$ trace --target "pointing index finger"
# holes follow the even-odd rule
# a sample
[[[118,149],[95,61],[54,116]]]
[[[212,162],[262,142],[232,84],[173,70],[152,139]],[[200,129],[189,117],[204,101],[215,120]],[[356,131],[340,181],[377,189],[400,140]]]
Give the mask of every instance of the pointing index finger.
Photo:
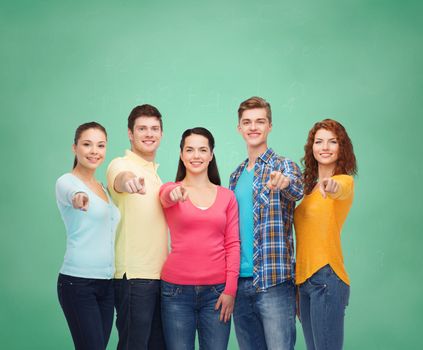
[[[181,187],[182,201],[185,201],[187,199],[188,195],[188,191],[182,186]]]
[[[325,186],[324,181],[321,181],[319,184],[319,190],[323,198],[326,198]]]

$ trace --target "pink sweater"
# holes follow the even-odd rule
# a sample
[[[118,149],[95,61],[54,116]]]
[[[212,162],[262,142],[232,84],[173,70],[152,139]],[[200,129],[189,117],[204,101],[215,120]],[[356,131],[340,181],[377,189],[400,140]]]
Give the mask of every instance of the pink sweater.
[[[180,183],[165,183],[160,190],[160,198],[170,231],[171,241],[171,250],[161,272],[161,278],[166,282],[185,285],[206,285],[226,283],[224,293],[232,296],[236,295],[240,264],[240,248],[238,218],[238,206],[233,192],[218,185],[216,200],[207,210],[198,209],[188,198],[185,202],[174,203],[170,198],[169,194]]]

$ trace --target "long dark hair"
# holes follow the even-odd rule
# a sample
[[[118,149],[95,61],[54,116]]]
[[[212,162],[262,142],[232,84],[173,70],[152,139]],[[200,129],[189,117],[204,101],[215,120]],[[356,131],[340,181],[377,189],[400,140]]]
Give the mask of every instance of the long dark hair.
[[[208,177],[211,182],[216,185],[221,185],[221,181],[217,165],[216,158],[214,154],[214,149],[215,143],[214,138],[210,131],[205,128],[201,127],[197,127],[185,130],[181,137],[180,146],[180,150],[182,154],[185,142],[185,139],[189,136],[193,134],[200,135],[207,138],[210,150],[213,152],[213,157],[208,166]],[[180,157],[175,181],[181,181],[185,178],[186,174],[186,168]]]
[[[82,133],[87,130],[90,129],[97,129],[101,131],[105,134],[107,140],[107,134],[106,130],[102,125],[98,123],[93,121],[94,122],[89,122],[79,125],[75,132],[74,141],[74,145],[76,146],[78,141],[80,138]],[[76,155],[74,159],[73,169],[75,168],[77,164],[77,160]]]
[[[304,157],[302,159],[302,163],[304,167],[303,175],[306,194],[310,194],[317,182],[318,176],[318,164],[313,155],[313,147],[315,135],[319,129],[324,129],[330,131],[336,136],[339,144],[339,153],[333,175],[344,174],[353,175],[357,175],[357,165],[352,143],[343,125],[336,121],[331,119],[324,119],[323,121],[317,122],[309,132],[306,144],[304,147],[305,153]]]

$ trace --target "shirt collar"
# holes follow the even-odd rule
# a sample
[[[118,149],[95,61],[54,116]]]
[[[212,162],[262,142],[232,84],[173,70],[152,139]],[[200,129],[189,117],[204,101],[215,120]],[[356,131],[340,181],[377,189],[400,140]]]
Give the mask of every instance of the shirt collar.
[[[256,163],[259,158],[262,162],[267,163],[271,160],[270,159],[275,155],[275,153],[272,148],[267,148],[265,152],[258,156]],[[239,169],[239,173],[240,173],[247,167],[249,160],[247,157],[240,165],[238,169]]]
[[[146,167],[154,169],[156,172],[160,164],[157,163],[148,161],[143,158],[130,150],[126,150],[125,156],[144,167]]]
[[[265,163],[268,163],[270,160],[275,154],[275,153],[272,148],[267,148],[265,152],[261,154],[258,158],[259,159]]]

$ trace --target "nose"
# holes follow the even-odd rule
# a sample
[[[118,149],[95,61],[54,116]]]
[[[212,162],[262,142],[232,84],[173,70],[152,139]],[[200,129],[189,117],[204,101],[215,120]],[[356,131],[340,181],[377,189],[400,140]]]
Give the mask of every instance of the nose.
[[[198,158],[200,154],[199,150],[195,150],[194,153],[194,158]]]
[[[250,126],[251,124],[251,129],[254,130],[256,129],[256,124],[253,120],[253,122],[251,122]]]

